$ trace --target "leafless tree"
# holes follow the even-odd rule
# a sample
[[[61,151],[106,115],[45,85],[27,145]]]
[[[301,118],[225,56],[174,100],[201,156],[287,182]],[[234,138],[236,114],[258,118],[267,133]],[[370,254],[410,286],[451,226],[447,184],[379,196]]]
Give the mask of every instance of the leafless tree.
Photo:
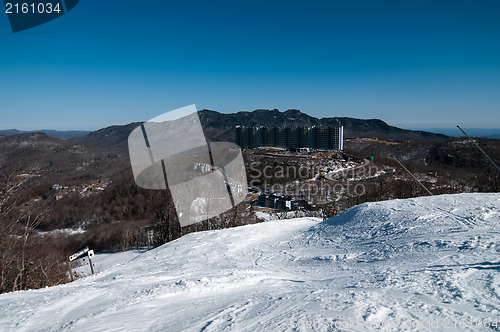
[[[30,288],[36,288],[63,282],[65,278],[62,272],[63,267],[59,256],[51,252],[50,241],[45,241],[38,236],[35,230],[47,210],[46,202],[35,200],[28,200],[22,197],[21,192],[31,176],[31,172],[24,172],[18,171],[12,173],[0,183],[0,292],[22,290]]]

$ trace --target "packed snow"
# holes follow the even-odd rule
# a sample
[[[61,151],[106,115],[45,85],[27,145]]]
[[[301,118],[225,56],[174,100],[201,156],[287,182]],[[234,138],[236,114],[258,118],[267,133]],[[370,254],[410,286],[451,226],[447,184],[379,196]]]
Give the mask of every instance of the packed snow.
[[[17,292],[0,295],[0,331],[7,331],[91,331],[114,330],[149,331],[363,331],[369,330],[398,331],[410,330],[467,331],[500,330],[500,194],[459,194],[362,204],[326,221],[312,218],[304,218],[265,222],[236,228],[190,234],[156,249],[138,255],[129,261],[71,283],[45,289]]]

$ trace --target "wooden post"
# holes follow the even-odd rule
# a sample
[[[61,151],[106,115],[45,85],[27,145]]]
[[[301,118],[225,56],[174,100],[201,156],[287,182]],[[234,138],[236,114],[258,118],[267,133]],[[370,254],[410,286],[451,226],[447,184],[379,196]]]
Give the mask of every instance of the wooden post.
[[[87,253],[89,261],[91,272],[93,274],[94,274],[94,270],[91,258],[94,256],[94,252],[93,250],[89,250]]]
[[[74,280],[74,279],[71,266],[71,261],[68,260],[68,267],[71,280],[72,283]]]
[[[93,268],[92,261],[89,257],[89,262],[91,270],[91,273],[94,274],[94,269]]]

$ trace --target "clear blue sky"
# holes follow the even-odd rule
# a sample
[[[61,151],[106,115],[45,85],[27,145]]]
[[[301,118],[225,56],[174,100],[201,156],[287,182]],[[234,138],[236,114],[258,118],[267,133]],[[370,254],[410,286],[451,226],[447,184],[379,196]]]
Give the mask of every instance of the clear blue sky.
[[[458,123],[464,127],[500,128],[500,1],[355,0],[351,1],[236,1],[82,0],[71,12],[51,22],[24,32],[12,34],[5,12],[0,14],[0,129],[91,129],[149,119],[166,111],[194,103],[197,107],[229,112],[262,108],[297,108],[316,117],[339,116],[382,119],[391,124],[409,128],[453,127]]]

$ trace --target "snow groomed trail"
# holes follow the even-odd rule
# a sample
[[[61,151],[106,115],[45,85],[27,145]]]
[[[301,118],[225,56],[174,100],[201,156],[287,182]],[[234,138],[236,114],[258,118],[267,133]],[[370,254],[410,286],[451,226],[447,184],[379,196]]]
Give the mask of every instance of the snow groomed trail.
[[[414,330],[425,331],[500,331],[500,194],[459,194],[362,204],[324,222],[311,218],[273,221],[230,229],[190,234],[100,273],[65,285],[38,290],[17,292],[0,295],[0,331],[125,331],[369,331],[373,330],[394,331]]]

